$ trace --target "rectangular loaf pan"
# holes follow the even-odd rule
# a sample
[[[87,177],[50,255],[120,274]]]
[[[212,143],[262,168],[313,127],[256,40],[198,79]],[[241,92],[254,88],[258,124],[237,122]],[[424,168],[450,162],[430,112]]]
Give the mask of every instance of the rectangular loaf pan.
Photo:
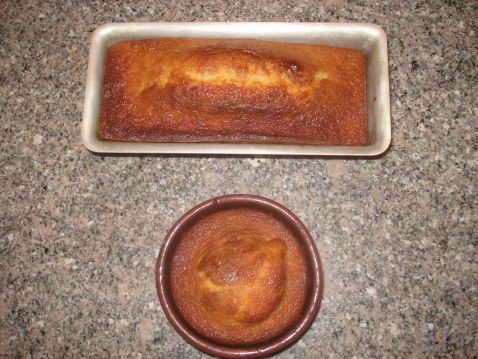
[[[96,29],[92,37],[88,68],[82,128],[82,139],[85,146],[91,151],[99,153],[162,154],[215,154],[238,155],[280,155],[311,156],[375,156],[381,154],[389,147],[391,139],[391,129],[387,41],[384,33],[379,27],[369,24],[307,23],[116,23],[103,25]],[[119,142],[102,139],[98,133],[98,118],[101,98],[104,60],[109,47],[116,42],[160,37],[211,38],[246,38],[277,42],[316,44],[357,49],[365,54],[367,62],[366,72],[367,88],[367,121],[368,143],[363,146],[278,145],[264,144],[198,143],[153,143]]]

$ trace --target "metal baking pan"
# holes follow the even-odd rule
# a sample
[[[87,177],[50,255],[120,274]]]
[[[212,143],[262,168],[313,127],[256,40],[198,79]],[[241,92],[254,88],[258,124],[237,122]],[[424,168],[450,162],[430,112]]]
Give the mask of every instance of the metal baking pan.
[[[215,154],[238,155],[349,156],[377,156],[388,149],[391,139],[391,126],[387,42],[386,35],[379,27],[370,24],[314,23],[251,23],[118,23],[101,25],[93,34],[89,58],[82,129],[82,139],[85,146],[91,151],[99,153],[162,154]],[[213,38],[246,38],[277,42],[284,42],[310,44],[319,44],[357,49],[364,53],[367,61],[366,72],[367,88],[367,122],[368,142],[363,146],[280,145],[264,144],[198,143],[147,143],[110,141],[102,139],[98,133],[98,118],[101,98],[104,60],[109,47],[116,42],[160,37]]]

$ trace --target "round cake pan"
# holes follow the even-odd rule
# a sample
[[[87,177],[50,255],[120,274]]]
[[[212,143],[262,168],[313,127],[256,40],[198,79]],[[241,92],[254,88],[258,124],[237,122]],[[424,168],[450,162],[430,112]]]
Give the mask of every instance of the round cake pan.
[[[189,210],[176,222],[167,235],[159,253],[156,269],[156,283],[158,296],[164,312],[171,324],[186,341],[200,350],[217,357],[234,358],[254,358],[271,355],[285,349],[296,341],[306,330],[312,322],[320,305],[323,284],[322,273],[319,255],[313,239],[307,229],[297,216],[280,204],[267,198],[251,195],[227,195],[208,200]],[[184,319],[176,307],[171,291],[170,274],[171,262],[177,245],[184,235],[196,222],[213,213],[220,211],[238,208],[249,208],[259,210],[273,216],[287,226],[301,245],[306,261],[308,273],[308,285],[306,301],[302,312],[297,321],[278,336],[266,342],[247,346],[230,346],[212,341],[195,331]]]

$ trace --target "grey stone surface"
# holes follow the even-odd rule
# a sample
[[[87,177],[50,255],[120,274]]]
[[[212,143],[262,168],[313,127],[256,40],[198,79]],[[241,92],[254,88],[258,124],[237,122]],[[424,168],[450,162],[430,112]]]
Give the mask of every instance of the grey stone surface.
[[[0,356],[8,358],[169,358],[208,357],[185,342],[167,322],[157,298],[154,277],[156,258],[167,231],[186,210],[207,199],[224,194],[251,193],[274,199],[294,211],[310,230],[321,255],[325,278],[322,306],[312,326],[296,344],[276,356],[280,358],[461,358],[478,356],[478,316],[477,103],[478,3],[474,1],[262,1],[95,1],[39,1],[1,2],[0,8]],[[190,156],[98,156],[87,151],[81,143],[80,128],[91,32],[103,23],[137,21],[259,21],[362,22],[380,25],[388,35],[393,132],[391,149],[382,157],[371,159],[194,157]]]

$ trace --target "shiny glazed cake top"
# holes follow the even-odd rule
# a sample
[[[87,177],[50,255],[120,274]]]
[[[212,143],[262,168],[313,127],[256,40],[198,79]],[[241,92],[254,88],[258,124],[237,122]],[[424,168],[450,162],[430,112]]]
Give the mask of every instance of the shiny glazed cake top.
[[[303,308],[307,285],[307,272],[303,254],[296,240],[282,223],[265,213],[249,209],[238,209],[218,212],[207,217],[194,225],[179,243],[173,258],[171,270],[171,282],[173,298],[180,312],[192,327],[205,336],[222,343],[239,345],[260,343],[279,334],[296,321]]]
[[[99,132],[102,137],[109,140],[164,142],[241,142],[303,144],[359,145],[366,143],[365,58],[360,51],[316,45],[274,43],[256,40],[229,39],[225,40],[163,38],[117,43],[111,46],[106,56],[102,98],[99,120]]]

